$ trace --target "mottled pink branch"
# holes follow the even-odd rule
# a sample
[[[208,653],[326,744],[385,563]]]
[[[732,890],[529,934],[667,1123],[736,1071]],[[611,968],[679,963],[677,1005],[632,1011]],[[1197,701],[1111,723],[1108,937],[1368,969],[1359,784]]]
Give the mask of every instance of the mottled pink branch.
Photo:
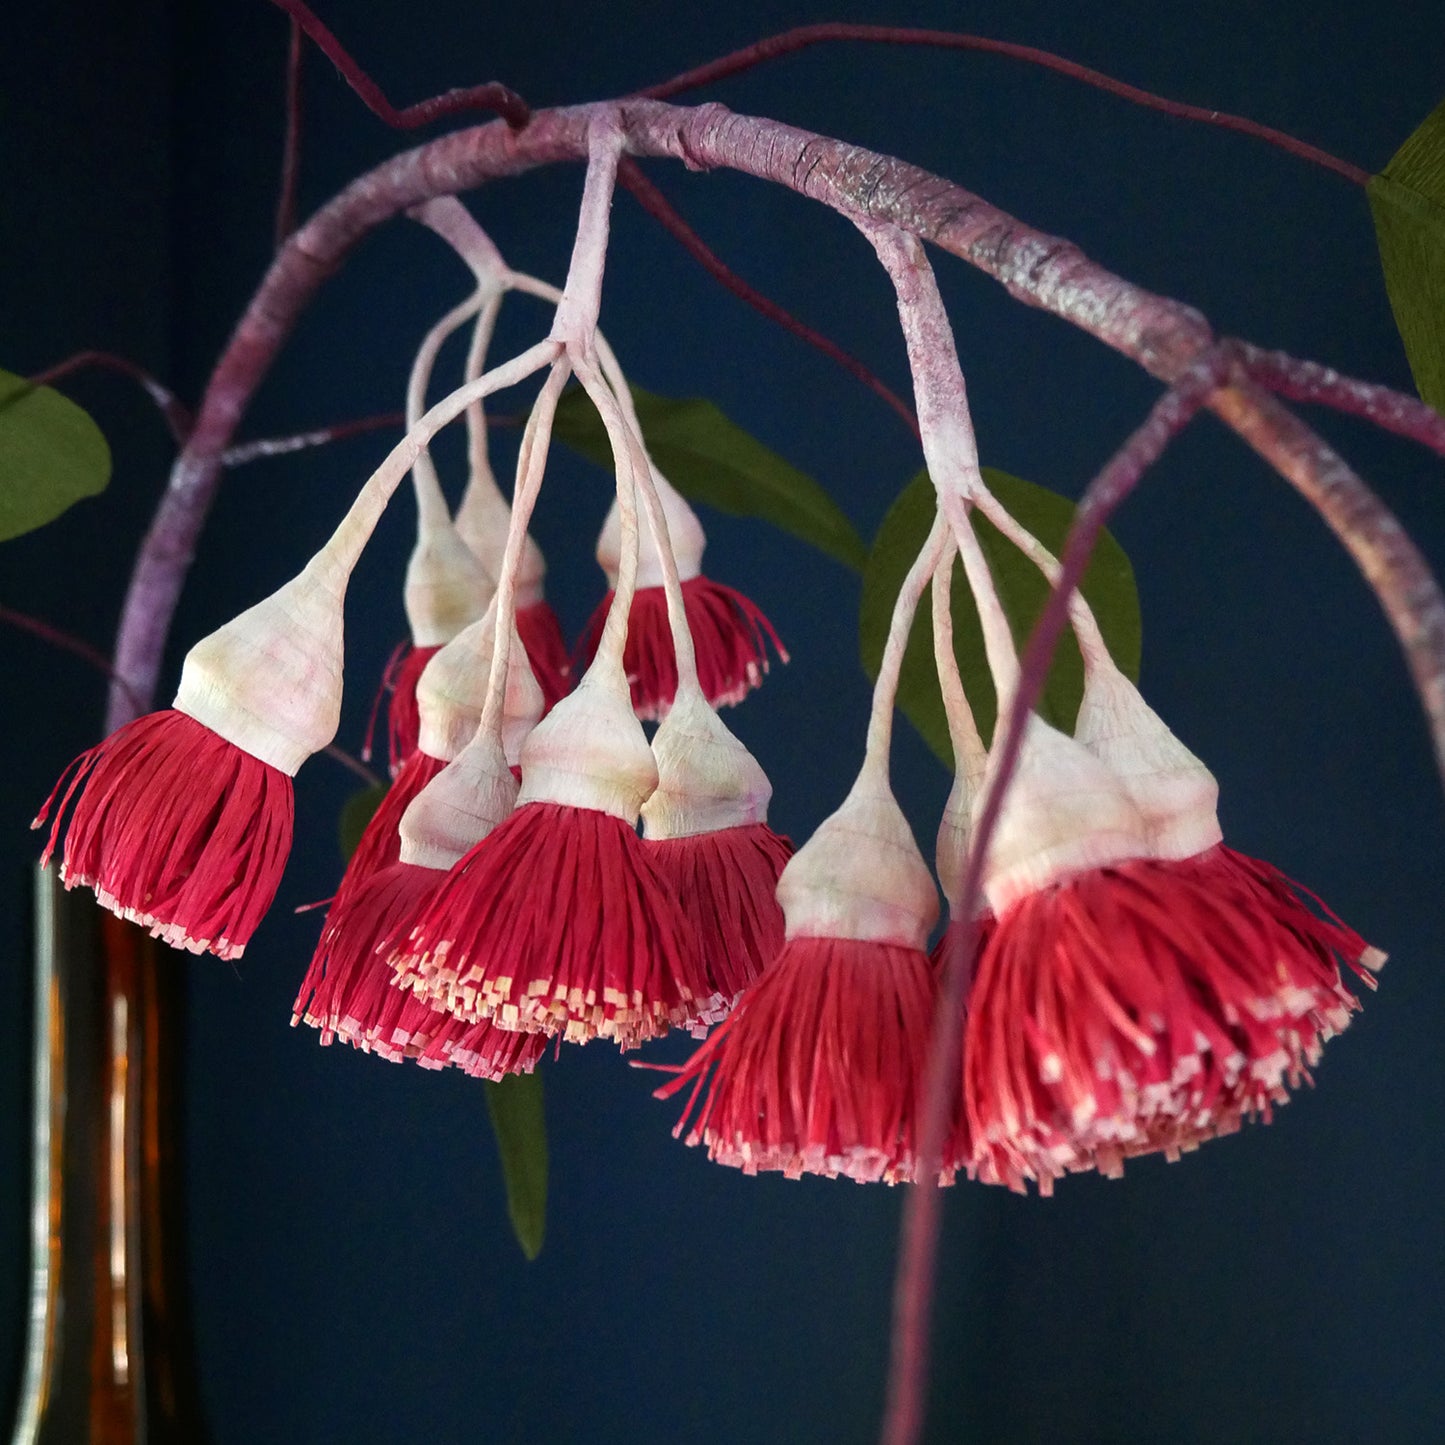
[[[1268,389],[1292,400],[1321,404],[1357,416],[1445,455],[1445,417],[1423,402],[1380,385],[1345,376],[1319,363],[1297,359],[1283,352],[1264,350],[1246,343],[1238,343],[1239,354],[1250,378]]]

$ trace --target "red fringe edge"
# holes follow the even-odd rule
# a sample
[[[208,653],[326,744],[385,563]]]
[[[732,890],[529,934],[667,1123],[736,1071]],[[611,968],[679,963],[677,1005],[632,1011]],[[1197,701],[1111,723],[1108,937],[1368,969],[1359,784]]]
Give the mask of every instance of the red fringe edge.
[[[75,803],[63,841],[61,877],[67,887],[92,887],[101,905],[142,926],[172,946],[229,959],[239,957],[274,898],[291,847],[294,813],[292,778],[231,744],[183,712],[165,710],[134,719],[75,760],[64,772],[32,826],[39,827],[54,813],[43,860],[47,864],[57,849],[66,810]]]

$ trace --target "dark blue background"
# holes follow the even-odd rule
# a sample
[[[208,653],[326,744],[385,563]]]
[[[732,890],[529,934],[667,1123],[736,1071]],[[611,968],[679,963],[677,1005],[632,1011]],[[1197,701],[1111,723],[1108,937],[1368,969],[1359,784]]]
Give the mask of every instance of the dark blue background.
[[[1230,841],[1295,873],[1393,955],[1379,994],[1283,1115],[1174,1166],[1141,1161],[1122,1184],[1079,1177],[1047,1202],[964,1185],[946,1200],[931,1440],[1124,1442],[1425,1441],[1445,1438],[1442,1059],[1441,791],[1397,646],[1352,564],[1306,507],[1212,419],[1194,427],[1116,524],[1140,579],[1149,698],[1218,773]],[[569,1051],[547,1073],[554,1183],[546,1250],[528,1267],[512,1243],[483,1103],[474,1084],[331,1049],[286,1023],[317,925],[290,906],[326,894],[338,871],[333,819],[353,780],[319,760],[298,779],[298,844],[277,908],[238,967],[198,959],[187,1013],[189,1243],[204,1394],[217,1441],[869,1441],[879,1418],[901,1191],[741,1177],[671,1140],[673,1112],[605,1046]],[[28,372],[85,345],[132,353],[193,398],[268,259],[281,127],[282,18],[263,3],[55,2],[9,19],[0,66],[0,365]],[[1360,192],[1248,139],[1178,123],[998,58],[847,47],[795,57],[717,89],[716,99],[896,153],[962,182],[1130,277],[1200,306],[1219,328],[1408,388]],[[1376,169],[1445,92],[1445,10],[1422,3],[1062,3],[691,7],[429,3],[324,7],[324,15],[398,103],[496,74],[539,105],[617,94],[802,19],[850,18],[967,28],[1051,48],[1169,95],[1246,113]],[[622,197],[602,322],[640,384],[707,397],[828,487],[867,536],[920,459],[895,417],[840,372],[725,294]],[[856,660],[856,581],[837,566],[760,527],[711,517],[710,569],[766,606],[795,656],[734,718],[775,782],[774,824],[800,838],[839,800],[859,756],[867,689]],[[13,633],[0,638],[5,700],[0,839],[7,965],[0,973],[0,1408],[14,1395],[22,1340],[30,993],[24,947],[30,816],[61,766],[97,734],[103,688],[84,666]],[[1075,495],[1158,393],[1136,367],[939,256],[987,462]],[[308,314],[247,419],[253,436],[396,407],[422,330],[466,289],[462,270],[431,238],[400,222],[371,237]],[[657,181],[739,272],[905,385],[890,291],[858,236],[812,204],[741,178],[653,167]],[[108,494],[0,552],[0,598],[103,644],[111,637],[128,565],[170,458],[161,424],[119,379],[74,382],[113,442],[117,470]],[[181,604],[165,686],[189,643],[296,570],[389,443],[374,436],[239,472],[226,484]],[[378,669],[403,625],[397,587],[412,524],[403,505],[385,523],[353,587],[345,743],[357,742]],[[495,186],[471,202],[512,263],[560,280],[581,173],[566,168]],[[402,145],[310,55],[303,211]],[[589,555],[605,479],[560,455],[536,526],[563,621],[575,633],[601,585]],[[1346,420],[1316,416],[1432,555],[1445,568],[1441,463]],[[906,726],[896,744],[896,785],[922,839],[931,837],[948,780]],[[533,337],[546,318],[522,300],[507,315],[503,345]]]

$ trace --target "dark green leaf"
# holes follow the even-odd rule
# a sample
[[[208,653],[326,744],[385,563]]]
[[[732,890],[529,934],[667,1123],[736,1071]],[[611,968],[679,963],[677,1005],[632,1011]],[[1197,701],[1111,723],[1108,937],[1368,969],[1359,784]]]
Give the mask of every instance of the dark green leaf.
[[[633,388],[633,396],[646,443],[659,469],[690,502],[701,503],[731,515],[760,518],[807,542],[855,571],[862,569],[867,552],[855,528],[816,480],[795,468],[731,421],[711,402],[698,398],[674,399]],[[600,416],[583,391],[575,386],[564,393],[557,410],[554,434],[560,441],[611,471],[612,453]]]
[[[1368,192],[1390,304],[1421,398],[1438,410],[1445,411],[1445,105],[1443,101],[1406,141],[1381,173],[1369,181]]]
[[[485,1084],[486,1097],[503,1169],[510,1219],[520,1247],[528,1260],[534,1260],[541,1250],[545,1234],[548,1175],[548,1155],[542,1080],[539,1073],[508,1075],[498,1082]]]
[[[899,587],[927,537],[935,512],[933,483],[925,470],[910,482],[882,521],[864,572],[860,618],[860,646],[865,670],[876,679]],[[1138,598],[1130,563],[1115,539],[1103,534],[1082,585],[1117,664],[1137,680],[1142,640]],[[953,766],[947,724],[934,665],[928,597],[926,593],[913,623],[900,680],[898,705],[946,765]],[[1018,646],[1023,647],[1048,594],[1049,585],[1035,566],[976,512],[975,527]],[[966,691],[985,741],[992,737],[997,699],[987,667],[978,615],[960,565],[955,565],[952,598],[955,649]],[[986,483],[1001,503],[1057,557],[1062,549],[1076,507],[1069,499],[991,468],[982,469]],[[1072,731],[1083,688],[1082,661],[1071,633],[1064,633],[1039,708],[1040,716],[1066,731]]]
[[[338,823],[338,839],[343,860],[349,862],[367,825],[378,809],[388,789],[386,784],[376,784],[364,788],[351,796],[343,806]]]
[[[109,480],[112,459],[106,441],[86,411],[48,386],[34,386],[22,377],[0,369],[0,540],[9,539],[45,525],[81,499],[101,492]]]

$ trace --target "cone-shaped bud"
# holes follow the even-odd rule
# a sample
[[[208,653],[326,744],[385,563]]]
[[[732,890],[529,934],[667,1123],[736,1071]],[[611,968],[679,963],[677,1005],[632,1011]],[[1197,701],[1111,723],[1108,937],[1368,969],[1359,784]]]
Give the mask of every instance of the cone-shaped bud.
[[[483,614],[494,593],[494,581],[478,557],[469,549],[450,520],[422,527],[407,567],[403,595],[413,646],[430,647],[444,645]]]
[[[506,757],[492,737],[476,736],[411,802],[400,821],[400,861],[435,870],[447,870],[513,812],[519,787]]]
[[[695,512],[670,483],[654,468],[653,479],[663,512],[680,579],[684,583],[700,575],[706,542],[704,530]],[[607,578],[609,588],[615,588],[620,564],[622,539],[620,512],[615,498],[599,533],[596,557]],[[663,574],[657,541],[647,516],[639,517],[640,547],[637,589],[660,588],[663,584]]]
[[[306,759],[332,742],[339,722],[342,686],[343,604],[347,574],[320,553],[297,577],[196,644],[186,656],[174,706],[223,738],[291,777]]]
[[[521,751],[523,782],[518,806],[541,801],[607,813],[635,827],[642,803],[655,789],[658,778],[657,763],[641,726],[628,703],[625,683],[615,667],[592,667],[574,692],[562,700],[530,733]]]
[[[990,848],[984,874],[984,891],[990,908],[999,915],[1022,897],[1077,874],[1127,859],[1149,856],[1150,846],[1144,821],[1113,772],[1078,743],[1031,714],[1015,772],[1011,778]]]
[[[779,881],[777,897],[785,915],[787,939],[814,937],[887,943],[922,951],[939,914],[935,884],[904,816],[888,786],[865,771],[838,810],[826,819],[789,862]]]
[[[982,790],[987,767],[987,755],[980,744],[976,749],[960,752],[956,759],[954,780],[944,807],[937,835],[935,857],[937,876],[952,915],[959,914],[964,875],[972,834],[974,808]],[[974,911],[987,912],[988,902],[981,892]]]
[[[660,725],[651,743],[659,777],[656,787],[641,809],[645,838],[657,840],[683,837],[766,822],[772,786],[753,755],[730,731],[696,688],[689,688]]]
[[[458,508],[454,521],[455,528],[461,539],[479,561],[494,585],[500,579],[511,517],[510,505],[492,483],[469,486]],[[529,534],[525,540],[515,579],[516,608],[520,611],[539,603],[543,598],[546,567],[543,555]]]
[[[1211,772],[1173,733],[1142,697],[1137,688],[1112,663],[1091,668],[1077,720],[1074,737],[1117,776],[1142,816],[1154,856],[1175,859],[1189,858],[1221,842],[1222,835],[1217,815],[1218,785]]]
[[[462,630],[432,657],[416,686],[419,718],[418,748],[425,753],[448,761],[458,756],[476,733],[487,691],[495,639],[495,604],[491,603],[480,619]],[[514,626],[503,707],[502,742],[510,763],[517,764],[523,741],[543,715],[544,699]]]

